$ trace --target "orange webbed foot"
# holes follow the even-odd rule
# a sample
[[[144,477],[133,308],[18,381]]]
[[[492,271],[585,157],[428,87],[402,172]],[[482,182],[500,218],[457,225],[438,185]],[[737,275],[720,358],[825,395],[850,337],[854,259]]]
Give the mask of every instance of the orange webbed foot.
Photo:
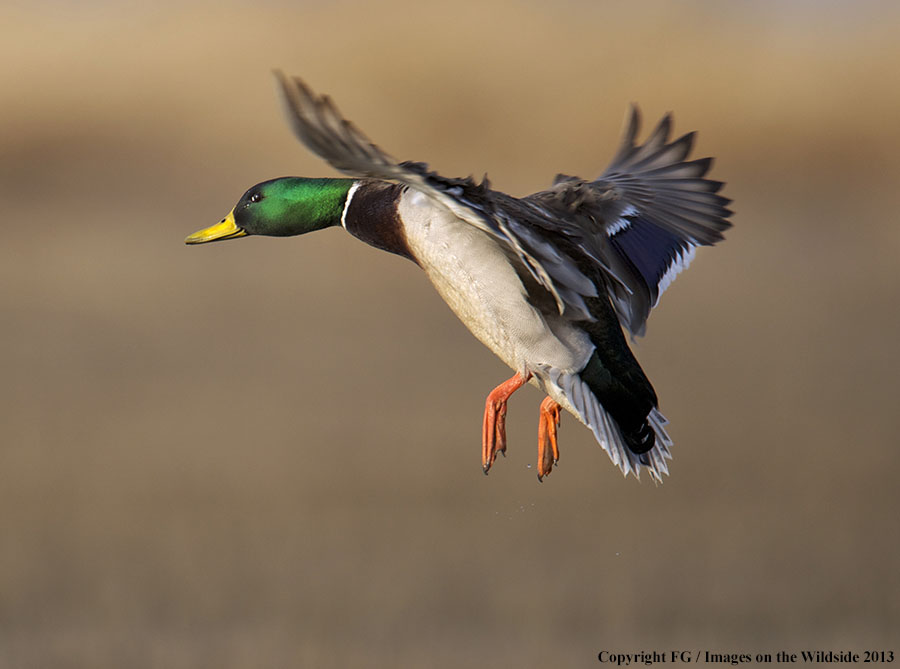
[[[517,372],[514,376],[491,391],[486,399],[482,437],[482,461],[483,471],[487,474],[498,453],[506,453],[506,440],[505,419],[507,411],[507,402],[510,396],[527,382],[531,375],[524,377]]]
[[[540,406],[540,412],[538,434],[538,478],[541,482],[543,477],[550,473],[553,465],[558,463],[559,455],[557,435],[560,422],[560,405],[548,396],[543,401]]]

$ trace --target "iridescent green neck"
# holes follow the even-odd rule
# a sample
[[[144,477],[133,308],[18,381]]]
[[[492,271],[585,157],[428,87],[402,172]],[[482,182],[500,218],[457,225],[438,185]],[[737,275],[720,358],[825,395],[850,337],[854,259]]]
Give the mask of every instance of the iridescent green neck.
[[[348,194],[355,180],[349,179],[284,177],[260,183],[248,190],[234,208],[234,218],[240,228],[253,235],[287,236],[297,235],[333,226],[339,225]]]

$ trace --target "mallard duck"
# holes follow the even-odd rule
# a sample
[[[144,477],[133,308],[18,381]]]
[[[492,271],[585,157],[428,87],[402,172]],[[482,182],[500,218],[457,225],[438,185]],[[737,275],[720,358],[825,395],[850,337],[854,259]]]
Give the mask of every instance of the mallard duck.
[[[655,482],[668,472],[671,445],[655,391],[629,348],[623,329],[633,336],[643,335],[650,312],[677,274],[689,265],[698,246],[716,244],[729,226],[729,200],[718,194],[724,183],[705,178],[713,159],[688,160],[695,133],[670,141],[672,115],[666,114],[643,144],[635,144],[641,120],[637,106],[631,106],[622,143],[607,169],[594,181],[558,174],[550,188],[520,199],[492,189],[487,179],[441,177],[421,162],[397,162],[343,117],[328,97],[315,94],[301,80],[276,72],[293,130],[308,148],[350,178],[279,178],[259,183],[246,191],[229,214],[218,223],[187,237],[186,244],[198,244],[253,235],[290,236],[338,226],[370,245],[416,262],[465,326],[516,373],[487,395],[482,432],[482,467],[485,474],[507,446],[505,423],[509,396],[528,382],[546,394],[539,411],[537,474],[541,481],[559,460],[558,429],[562,408],[585,425],[625,476],[647,470]]]

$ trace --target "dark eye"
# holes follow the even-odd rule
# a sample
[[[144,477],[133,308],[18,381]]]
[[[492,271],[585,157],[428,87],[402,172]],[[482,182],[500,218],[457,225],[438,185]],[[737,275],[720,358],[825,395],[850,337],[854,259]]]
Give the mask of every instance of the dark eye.
[[[249,198],[249,202],[254,203],[259,202],[262,198],[261,194],[257,192],[258,193],[253,193]]]

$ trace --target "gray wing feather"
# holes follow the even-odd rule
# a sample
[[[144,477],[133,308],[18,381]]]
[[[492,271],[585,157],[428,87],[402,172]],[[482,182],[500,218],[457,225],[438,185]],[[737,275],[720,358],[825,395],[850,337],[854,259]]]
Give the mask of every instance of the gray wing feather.
[[[636,207],[646,216],[662,227],[696,245],[709,245],[723,239],[722,232],[731,226],[727,219],[732,212],[725,207],[731,201],[715,194],[723,184],[702,178],[712,166],[712,158],[685,161],[693,146],[695,133],[689,133],[670,143],[668,139],[671,127],[671,114],[666,114],[644,145],[636,146],[634,141],[640,126],[640,115],[637,107],[632,106],[624,139],[616,156],[601,176],[592,183],[592,187],[606,192],[605,205],[619,203],[619,207],[607,206],[607,211],[597,212],[609,215],[630,205]],[[706,209],[698,209],[697,204],[704,205]],[[604,220],[609,225],[615,221]]]
[[[714,244],[723,238],[723,231],[730,227],[728,199],[717,194],[724,183],[704,178],[712,163],[711,157],[686,161],[693,147],[695,133],[688,133],[670,142],[672,116],[667,113],[642,145],[635,144],[641,123],[638,108],[632,105],[621,145],[610,164],[598,179],[591,181],[558,174],[552,188],[526,197],[579,229],[569,236],[579,240],[579,250],[596,262],[605,277],[606,290],[624,326],[633,334],[643,334],[650,311],[677,273],[687,267],[697,246]]]

